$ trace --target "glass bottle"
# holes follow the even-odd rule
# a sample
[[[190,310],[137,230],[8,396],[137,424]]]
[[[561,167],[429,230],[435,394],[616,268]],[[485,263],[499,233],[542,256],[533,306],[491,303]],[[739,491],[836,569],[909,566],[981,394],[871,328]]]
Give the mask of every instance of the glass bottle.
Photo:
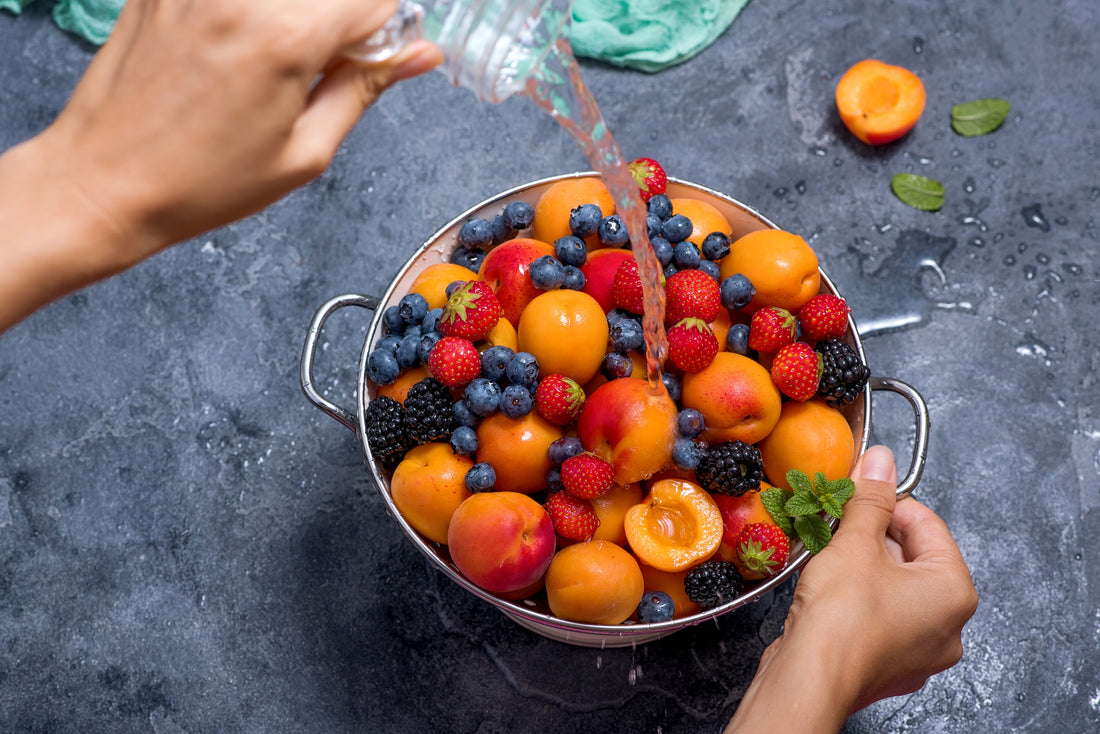
[[[386,25],[365,41],[349,49],[348,55],[369,62],[377,62],[390,57],[411,40],[424,38],[434,42],[444,53],[446,60],[440,68],[455,84],[472,90],[480,100],[496,103],[524,89],[524,84],[566,32],[571,10],[569,0],[403,0],[399,9]]]

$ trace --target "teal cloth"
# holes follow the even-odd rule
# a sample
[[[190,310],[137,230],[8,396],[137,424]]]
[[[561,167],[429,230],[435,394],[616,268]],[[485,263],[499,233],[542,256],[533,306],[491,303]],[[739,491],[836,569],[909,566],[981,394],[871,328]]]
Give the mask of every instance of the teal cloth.
[[[99,45],[105,41],[112,29],[125,0],[59,0],[54,5],[52,14],[55,22],[59,27],[82,37],[92,43]],[[0,0],[0,10],[6,10],[18,14],[34,0]]]

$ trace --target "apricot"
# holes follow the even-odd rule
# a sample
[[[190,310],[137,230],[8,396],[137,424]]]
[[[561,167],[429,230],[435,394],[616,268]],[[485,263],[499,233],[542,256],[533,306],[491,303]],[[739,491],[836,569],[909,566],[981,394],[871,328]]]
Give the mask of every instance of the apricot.
[[[690,198],[673,198],[671,201],[673,213],[682,215],[690,219],[693,225],[693,231],[687,239],[700,247],[707,236],[714,232],[721,232],[728,237],[732,235],[732,227],[721,212],[711,204],[702,200]]]
[[[779,306],[794,313],[820,290],[820,275],[817,256],[803,238],[795,234],[775,229],[752,231],[731,242],[730,253],[720,262],[720,276],[722,280],[739,272],[750,280],[756,292],[749,304],[741,310],[750,315],[763,306]]]
[[[591,540],[563,548],[556,553],[546,574],[545,582],[548,604],[553,614],[561,619],[592,624],[617,625],[628,619],[635,610],[642,596],[644,584],[642,572],[636,559],[615,543],[599,540]]]
[[[561,237],[570,235],[569,218],[572,210],[584,204],[598,204],[604,217],[613,213],[615,209],[613,197],[601,178],[591,176],[564,179],[549,186],[542,194],[536,204],[532,235],[536,239],[551,243]],[[600,248],[598,237],[593,235],[585,240],[590,250]]]
[[[667,594],[673,599],[674,607],[674,613],[673,618],[681,618],[695,614],[703,610],[701,606],[693,601],[687,596],[684,581],[689,569],[671,572],[658,569],[640,562],[639,565],[643,574],[645,593],[660,591]]]
[[[790,401],[784,404],[779,419],[771,433],[758,443],[766,478],[773,485],[790,490],[786,475],[790,469],[799,469],[812,479],[817,472],[822,472],[830,480],[848,477],[857,451],[852,429],[843,414],[818,397],[804,402]]]
[[[416,383],[429,376],[426,365],[419,365],[402,372],[394,382],[387,385],[377,386],[377,396],[387,396],[403,404],[408,392]]]
[[[731,352],[719,352],[708,366],[699,372],[685,374],[682,383],[681,401],[684,408],[695,408],[704,416],[705,428],[701,438],[710,445],[724,442],[740,440],[750,444],[758,442],[772,431],[780,416],[782,398],[767,369],[751,358]]]
[[[606,314],[593,297],[580,291],[561,289],[543,293],[532,300],[523,311],[517,329],[519,350],[532,353],[538,360],[541,374],[562,374],[583,385],[597,374],[607,349],[608,333]]]
[[[543,507],[533,499],[523,494],[497,491],[473,494],[461,503],[452,516],[447,535],[447,544],[453,562],[460,572],[478,586],[494,593],[526,592],[535,586],[547,571],[554,555],[555,536],[551,519]]]
[[[711,557],[717,550],[722,539],[723,523],[721,512],[710,494],[696,483],[686,480],[664,479],[652,484],[643,502],[628,510],[625,520],[625,529],[629,546],[642,563],[664,571],[672,572],[684,570]]]
[[[923,83],[912,71],[873,59],[866,59],[856,63],[843,74],[838,83],[835,94],[838,112],[845,126],[860,140],[871,145],[878,145],[891,142],[905,135],[915,126],[923,111],[926,99]]]
[[[460,504],[471,494],[465,484],[465,475],[474,464],[469,458],[456,454],[447,443],[427,443],[411,448],[394,470],[390,485],[391,496],[402,517],[415,530],[433,542],[446,544],[448,527],[453,514]]]
[[[624,378],[605,383],[589,394],[577,422],[577,434],[584,447],[611,462],[615,470],[615,483],[628,484],[647,479],[669,463],[677,432],[676,427],[677,407],[662,387],[655,392],[647,380]]]
[[[643,498],[643,492],[639,483],[633,483],[626,485],[615,485],[608,491],[590,501],[600,523],[592,539],[609,541],[621,546],[626,546],[627,542],[624,524],[627,511],[633,506],[641,502]]]
[[[440,308],[444,306],[447,300],[446,289],[451,282],[458,281],[468,281],[475,278],[475,274],[466,267],[452,263],[435,263],[425,268],[415,279],[410,287],[409,292],[421,294],[427,300],[429,309]]]
[[[774,523],[773,519],[764,506],[760,498],[761,492],[771,486],[763,481],[759,489],[737,496],[717,494],[712,495],[723,517],[723,534],[717,557],[722,561],[733,562],[737,556],[737,539],[744,526],[753,523]]]
[[[514,352],[518,350],[518,336],[515,328],[508,319],[504,318],[498,320],[485,338],[477,343],[478,351],[484,351],[493,346],[503,346],[509,348]]]
[[[477,462],[487,462],[494,468],[496,475],[495,488],[499,491],[510,491],[528,494],[545,489],[547,474],[553,466],[548,457],[549,445],[564,435],[562,428],[551,423],[534,411],[516,420],[498,412],[481,421],[476,430],[478,441],[476,456]]]

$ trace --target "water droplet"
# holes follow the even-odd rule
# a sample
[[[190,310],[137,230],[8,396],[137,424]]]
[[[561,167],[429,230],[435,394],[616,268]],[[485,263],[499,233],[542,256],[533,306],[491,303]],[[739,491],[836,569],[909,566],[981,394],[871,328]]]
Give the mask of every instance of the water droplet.
[[[1050,231],[1051,227],[1041,210],[1040,205],[1037,203],[1025,207],[1021,210],[1021,214],[1024,218],[1026,224],[1030,227],[1039,229],[1045,232]]]
[[[924,40],[921,36],[917,36],[912,39],[912,49],[914,53],[919,55],[923,52]]]
[[[1017,251],[1021,254],[1025,253],[1028,249],[1028,245],[1022,242],[1017,245]]]
[[[993,168],[999,168],[1004,165],[1004,161],[996,158],[988,158],[987,163]]]
[[[1075,276],[1079,276],[1083,273],[1083,269],[1080,265],[1073,263],[1064,263],[1062,266],[1063,270],[1071,275]]]
[[[786,196],[788,192],[788,189],[784,187],[779,187],[773,191],[773,195],[777,198],[782,198]]]
[[[890,223],[883,223],[885,224],[875,226],[876,231],[880,233],[885,233],[891,230],[894,226]]]
[[[1050,263],[1050,257],[1043,253],[1037,253],[1035,257],[1036,261],[1041,264],[1046,265]]]
[[[962,155],[962,151],[958,149],[953,149],[950,154],[952,158],[956,158],[961,156]]]
[[[837,168],[838,167],[842,165],[843,163],[842,159],[838,158],[834,159],[833,164]]]
[[[795,189],[800,195],[806,192],[806,180],[801,180],[795,183]]]
[[[1012,255],[1006,255],[1003,260],[1003,264],[1007,266],[1012,266],[1016,264],[1016,258]]]
[[[1003,239],[1004,235],[1003,233],[996,233],[993,239],[994,243],[998,243],[999,242]]]
[[[1100,187],[1093,187],[1090,192],[1090,201],[1095,201],[1100,198]]]
[[[978,247],[984,247],[985,243],[981,237],[975,237],[968,241],[971,246]]]
[[[989,204],[989,199],[983,199],[979,202],[975,202],[969,198],[964,200],[967,211],[957,217],[956,221],[962,225],[973,225],[978,227],[979,231],[985,232],[988,228],[982,219],[978,216]]]
[[[827,153],[826,149],[821,147],[814,147],[810,150],[814,155],[820,157],[824,157]]]
[[[969,194],[973,194],[976,188],[976,184],[975,180],[972,176],[968,176],[965,180],[963,186],[964,191]]]
[[[1037,272],[1035,266],[1028,264],[1023,267],[1024,276],[1026,280],[1030,281],[1035,279]]]

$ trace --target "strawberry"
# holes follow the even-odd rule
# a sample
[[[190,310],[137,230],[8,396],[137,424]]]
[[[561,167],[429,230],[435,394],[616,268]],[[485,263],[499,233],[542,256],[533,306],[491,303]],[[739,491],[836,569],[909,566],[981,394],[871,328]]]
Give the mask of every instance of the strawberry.
[[[782,529],[776,524],[768,522],[748,523],[742,530],[735,541],[736,553],[734,562],[743,578],[747,580],[762,579],[776,574],[785,566],[789,555],[789,539]]]
[[[615,306],[636,314],[644,313],[642,284],[636,260],[632,258],[622,262],[615,272],[612,289],[612,300]]]
[[[848,319],[851,309],[843,298],[832,294],[823,293],[813,297],[804,305],[800,308],[797,315],[802,327],[803,336],[812,341],[842,337],[847,329]]]
[[[718,341],[706,322],[698,318],[686,318],[679,321],[667,331],[668,357],[677,368],[689,373],[701,371],[711,363],[719,350]]]
[[[784,347],[775,354],[770,370],[773,381],[781,393],[794,400],[805,401],[816,395],[823,369],[821,356],[806,342],[795,342]]]
[[[666,295],[665,323],[672,325],[685,318],[694,317],[709,323],[716,319],[722,306],[721,302],[720,287],[717,281],[705,272],[697,269],[685,269],[677,272],[668,278],[665,285]]]
[[[560,426],[565,426],[576,420],[583,406],[586,396],[580,385],[570,378],[560,374],[550,374],[540,381],[534,396],[534,407],[539,414],[548,421]]]
[[[444,336],[436,343],[429,355],[428,368],[430,375],[448,387],[457,387],[466,385],[479,375],[481,370],[480,355],[475,345],[468,339],[455,336]]]
[[[749,348],[765,354],[777,353],[781,348],[793,342],[795,338],[796,328],[795,318],[788,310],[778,307],[765,307],[756,311],[751,318],[748,344]]]
[[[612,487],[614,479],[614,469],[610,463],[597,455],[586,451],[569,458],[564,461],[561,466],[561,480],[566,490],[578,498],[588,500],[598,497],[605,493]]]
[[[446,336],[461,337],[475,342],[485,337],[497,323],[503,314],[503,309],[490,285],[484,281],[472,280],[455,289],[447,300],[438,323],[439,331]]]
[[[652,196],[665,193],[667,189],[667,175],[660,163],[650,158],[641,157],[631,161],[628,165],[631,174],[638,186],[643,201],[648,201]]]
[[[563,538],[576,541],[585,541],[591,538],[596,531],[600,523],[598,516],[589,501],[578,498],[567,491],[557,491],[549,496],[545,504],[545,508],[552,522],[555,532]]]

